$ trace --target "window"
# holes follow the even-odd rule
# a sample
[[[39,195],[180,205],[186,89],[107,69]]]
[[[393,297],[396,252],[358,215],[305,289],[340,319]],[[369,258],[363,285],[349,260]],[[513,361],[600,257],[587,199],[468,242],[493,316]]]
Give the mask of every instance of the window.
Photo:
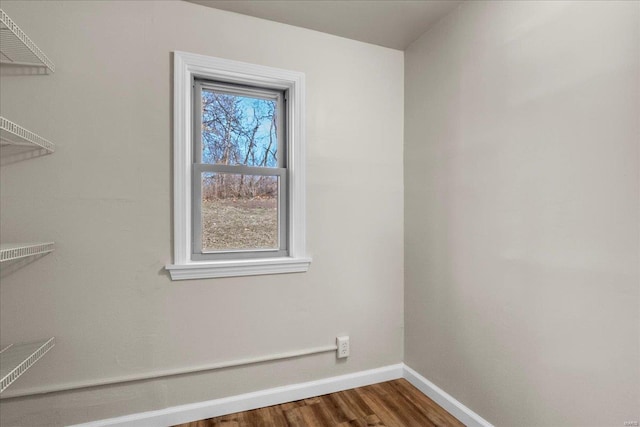
[[[194,174],[193,221],[193,259],[211,259],[262,258],[288,255],[287,210],[287,198],[286,139],[284,129],[286,92],[278,90],[267,90],[196,79],[193,86],[194,96],[194,159],[193,170]]]
[[[304,75],[300,73],[175,51],[174,62],[174,263],[166,266],[174,280],[308,271],[310,261],[305,252],[304,134],[303,129]]]

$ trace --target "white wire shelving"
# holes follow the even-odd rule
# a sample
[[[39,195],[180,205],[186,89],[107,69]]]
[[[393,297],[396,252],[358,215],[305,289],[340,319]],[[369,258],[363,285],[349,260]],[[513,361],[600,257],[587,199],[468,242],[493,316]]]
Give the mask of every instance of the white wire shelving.
[[[47,74],[55,71],[55,65],[25,33],[4,11],[0,8],[0,63],[19,66],[32,67],[37,67],[39,73]],[[0,350],[0,394],[30,368],[56,344],[53,337],[41,341],[9,345]],[[24,158],[26,152],[42,154],[44,149],[48,154],[54,151],[55,145],[46,139],[3,117],[0,117],[0,146],[4,154],[19,154],[19,158]],[[48,254],[54,250],[54,242],[42,242],[22,244],[0,244],[0,263]],[[2,165],[7,157],[2,157]]]
[[[55,145],[48,140],[7,119],[0,116],[0,144],[3,146],[11,145],[12,146],[30,147],[36,149],[40,148],[45,150],[49,153],[52,153],[55,149]]]
[[[0,385],[0,393],[2,392],[32,366],[55,345],[55,337],[44,340],[35,342],[19,344],[12,344],[4,348],[0,352],[0,374],[1,378]]]
[[[48,71],[55,72],[55,66],[53,63],[42,51],[2,9],[0,9],[0,62],[17,65],[21,65],[45,67]]]
[[[27,257],[46,254],[52,252],[54,249],[54,242],[47,242],[43,243],[15,244],[0,244],[0,262],[9,261]]]

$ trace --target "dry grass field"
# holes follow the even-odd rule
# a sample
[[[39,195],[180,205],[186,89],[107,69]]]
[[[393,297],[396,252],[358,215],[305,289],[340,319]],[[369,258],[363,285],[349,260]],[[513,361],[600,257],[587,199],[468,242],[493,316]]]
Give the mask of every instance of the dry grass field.
[[[273,197],[263,198],[232,198],[203,200],[202,209],[202,218],[203,232],[202,241],[204,250],[264,249],[278,248],[278,229],[277,198]]]

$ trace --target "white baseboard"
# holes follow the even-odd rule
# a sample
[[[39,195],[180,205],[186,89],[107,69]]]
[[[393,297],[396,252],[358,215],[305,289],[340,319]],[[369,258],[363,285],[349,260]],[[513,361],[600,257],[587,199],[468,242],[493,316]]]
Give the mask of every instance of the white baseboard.
[[[380,368],[298,384],[290,385],[234,396],[196,403],[177,406],[164,409],[80,424],[74,427],[102,427],[106,426],[129,427],[156,427],[180,424],[209,418],[298,400],[401,378],[404,378],[468,427],[494,427],[490,423],[434,384],[403,363]]]
[[[130,427],[153,427],[173,425],[269,406],[303,399],[391,380],[403,377],[403,363],[384,367],[320,380],[274,388],[230,397],[217,399],[204,402],[177,406],[164,409],[80,424],[74,427],[100,427],[107,426]]]
[[[403,377],[409,382],[468,427],[493,427],[493,425],[468,408],[436,385],[425,378],[409,367],[403,364]]]

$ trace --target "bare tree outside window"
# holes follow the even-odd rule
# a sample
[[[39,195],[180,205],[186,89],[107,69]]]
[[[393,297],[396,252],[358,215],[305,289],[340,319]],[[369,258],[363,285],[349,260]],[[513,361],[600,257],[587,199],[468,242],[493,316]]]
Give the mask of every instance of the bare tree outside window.
[[[277,134],[278,128],[277,101],[269,99],[261,99],[214,92],[209,90],[202,90],[202,163],[272,167],[278,167],[278,145]]]

